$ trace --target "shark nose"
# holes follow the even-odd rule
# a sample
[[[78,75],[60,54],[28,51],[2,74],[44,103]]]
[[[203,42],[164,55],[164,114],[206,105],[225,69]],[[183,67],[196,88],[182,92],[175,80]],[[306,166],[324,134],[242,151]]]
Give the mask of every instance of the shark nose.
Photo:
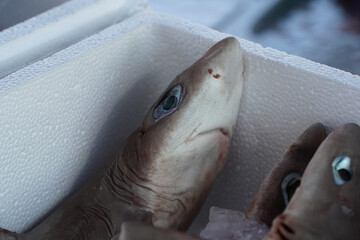
[[[293,227],[288,224],[287,220],[287,216],[286,214],[282,214],[280,215],[274,219],[271,230],[268,234],[264,239],[267,240],[289,240],[296,239],[296,232]]]
[[[236,77],[231,75],[233,74],[237,75],[240,72],[242,73],[242,51],[239,43],[237,39],[233,37],[228,37],[219,42],[207,52],[207,56],[205,58],[207,62],[206,72],[212,77],[208,78],[212,81],[216,81],[217,80],[225,82],[231,82],[235,81]],[[234,70],[235,68],[241,71],[235,71]]]

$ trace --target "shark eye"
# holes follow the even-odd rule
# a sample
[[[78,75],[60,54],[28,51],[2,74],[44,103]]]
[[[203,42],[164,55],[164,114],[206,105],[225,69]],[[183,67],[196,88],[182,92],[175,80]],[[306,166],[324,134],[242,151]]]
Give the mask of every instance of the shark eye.
[[[301,181],[301,175],[298,173],[294,173],[296,172],[286,175],[281,184],[281,190],[284,198],[285,206],[286,204],[287,206],[296,190],[299,186]]]
[[[182,86],[178,84],[168,91],[165,96],[161,100],[159,105],[154,109],[154,111],[153,115],[156,120],[158,120],[168,115],[176,110],[181,100]]]
[[[336,157],[332,164],[333,174],[334,180],[337,185],[341,185],[351,180],[352,176],[351,159],[347,156],[339,156],[337,157]]]

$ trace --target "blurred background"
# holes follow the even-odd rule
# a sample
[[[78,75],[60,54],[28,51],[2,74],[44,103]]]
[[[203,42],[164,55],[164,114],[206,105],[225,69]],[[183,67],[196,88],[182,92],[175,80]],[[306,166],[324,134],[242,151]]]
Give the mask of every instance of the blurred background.
[[[172,15],[227,33],[258,43],[265,47],[270,47],[280,50],[356,74],[360,74],[360,0],[220,0],[184,0],[180,1],[170,0],[148,0],[150,7],[156,11]],[[0,31],[62,3],[67,0],[0,0]]]
[[[265,47],[271,47],[283,51],[350,72],[354,74],[360,74],[360,0],[221,0],[209,0],[205,1],[187,0],[177,1],[149,0],[150,6],[156,11],[168,13],[196,23],[202,24],[219,31],[227,33],[256,42]]]

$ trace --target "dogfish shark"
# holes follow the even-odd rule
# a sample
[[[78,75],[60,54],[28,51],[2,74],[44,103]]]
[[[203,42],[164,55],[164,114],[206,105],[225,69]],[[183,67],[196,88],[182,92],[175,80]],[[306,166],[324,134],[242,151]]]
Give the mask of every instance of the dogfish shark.
[[[237,217],[240,212],[225,210],[216,210],[222,214],[213,218],[202,233],[202,237],[210,240],[243,239],[284,240],[353,240],[360,239],[359,219],[360,215],[360,180],[359,176],[360,162],[360,127],[353,123],[348,123],[329,133],[329,129],[319,122],[305,130],[287,150],[280,161],[278,161],[263,182],[246,213],[246,218]],[[263,231],[263,224],[269,225],[270,229]]]
[[[328,130],[322,123],[316,123],[307,128],[288,148],[283,155],[275,164],[263,181],[257,193],[253,199],[247,211],[244,213],[240,211],[224,209],[213,207],[210,210],[209,222],[199,236],[205,239],[214,240],[237,240],[246,239],[259,240],[263,238],[268,232],[273,220],[284,211],[291,198],[299,185],[304,172],[314,154],[327,135]]]
[[[246,213],[246,219],[239,218],[238,213],[230,213],[235,211],[219,209],[222,214],[218,220],[214,220],[207,225],[200,238],[169,229],[161,229],[137,223],[126,223],[122,225],[122,231],[119,240],[136,240],[140,239],[157,240],[177,239],[188,240],[199,240],[203,239],[220,240],[228,239],[299,240],[353,240],[360,239],[359,218],[359,200],[360,194],[359,190],[360,182],[358,170],[360,166],[360,126],[350,123],[344,125],[329,134],[329,129],[320,123],[316,123],[305,130],[288,149],[280,160],[275,165],[264,180]],[[262,223],[271,226],[270,230],[263,232]]]
[[[260,223],[264,223],[268,226],[271,226],[273,220],[284,211],[286,207],[298,186],[300,185],[301,179],[305,170],[316,151],[327,135],[327,129],[322,123],[316,123],[307,128],[284,153],[280,161],[276,163],[262,183],[257,194],[253,199],[246,213],[246,217],[257,221]]]
[[[121,145],[114,159],[109,159],[105,167],[35,228],[26,233],[16,233],[0,228],[0,240],[102,240],[119,239],[122,223],[130,221],[147,224],[152,226],[183,231],[187,229],[200,209],[214,181],[226,162],[228,149],[238,115],[243,86],[243,69],[242,50],[238,41],[233,37],[228,37],[215,44],[196,62],[176,77],[148,111],[140,127]]]
[[[301,179],[301,183],[294,193],[289,203],[283,212],[273,220],[270,232],[265,236],[264,240],[338,240],[342,239],[353,240],[360,239],[360,193],[359,189],[360,183],[360,176],[359,172],[360,166],[360,127],[356,124],[352,123],[348,123],[330,133],[327,138],[323,141],[309,163]]]

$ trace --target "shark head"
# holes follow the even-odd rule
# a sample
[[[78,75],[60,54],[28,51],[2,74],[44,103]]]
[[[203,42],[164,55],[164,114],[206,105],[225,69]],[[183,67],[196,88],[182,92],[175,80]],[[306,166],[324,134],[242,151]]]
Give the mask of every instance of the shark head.
[[[234,38],[227,38],[216,44],[199,60],[179,75],[175,79],[150,109],[142,125],[147,152],[152,161],[147,172],[154,170],[152,180],[158,185],[175,186],[186,189],[196,184],[207,171],[211,171],[218,164],[217,171],[223,165],[230,139],[236,122],[242,90],[242,60],[240,47],[238,41]]]
[[[360,176],[359,172],[360,166],[360,127],[355,124],[345,124],[341,128],[336,130],[331,133],[320,146],[311,160],[304,173],[300,185],[294,194],[284,212],[274,219],[271,230],[265,239],[302,239],[306,240],[325,239],[359,239],[360,233],[359,227],[360,205]]]
[[[216,177],[223,167],[226,161],[228,148],[238,114],[243,85],[243,71],[242,52],[238,41],[232,36],[219,42],[212,47],[195,63],[176,77],[148,111],[140,129],[134,134],[125,146],[125,153],[128,157],[127,166],[136,176],[137,185],[145,186],[151,193],[145,191],[143,198],[154,213],[155,217],[154,224],[158,226],[175,226],[180,229],[185,229],[200,208]],[[159,203],[159,199],[169,199],[170,203],[166,201]],[[162,213],[166,217],[159,217]]]
[[[327,136],[327,129],[322,123],[316,123],[307,128],[286,151],[283,155],[281,160],[277,162],[262,183],[258,192],[254,198],[246,214],[247,218],[252,219],[270,226],[275,217],[276,217],[284,211],[289,201],[292,197],[308,164],[318,148]]]

